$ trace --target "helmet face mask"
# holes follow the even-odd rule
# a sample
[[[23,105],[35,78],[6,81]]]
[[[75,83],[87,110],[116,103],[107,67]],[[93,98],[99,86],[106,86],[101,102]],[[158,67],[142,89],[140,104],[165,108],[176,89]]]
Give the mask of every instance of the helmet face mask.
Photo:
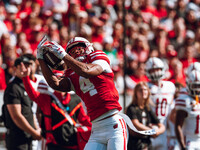
[[[188,76],[186,80],[187,84],[187,88],[189,95],[193,97],[198,96],[200,96],[200,72],[199,72],[195,70],[193,70]]]
[[[73,38],[69,41],[67,45],[66,52],[70,55],[75,59],[79,61],[83,61],[86,57],[86,55],[87,55],[94,51],[93,46],[92,48],[92,43],[91,43],[87,40],[84,38],[80,37],[77,37]]]
[[[149,76],[148,76],[152,81],[156,81],[162,78],[163,77],[163,73],[162,68],[152,68],[154,69],[150,69],[149,72]]]
[[[78,43],[78,44],[71,47],[68,52],[70,56],[71,56],[75,59],[79,61],[83,61],[85,58],[87,54],[86,51],[86,46],[82,43]]]
[[[151,59],[150,57],[146,63],[146,73],[148,78],[152,81],[158,81],[164,78],[165,70],[164,63],[159,58],[153,57]]]

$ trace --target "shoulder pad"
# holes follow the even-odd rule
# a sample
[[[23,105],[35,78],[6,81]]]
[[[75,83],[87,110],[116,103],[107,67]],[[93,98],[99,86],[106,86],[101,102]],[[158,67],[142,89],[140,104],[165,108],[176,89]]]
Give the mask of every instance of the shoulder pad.
[[[90,62],[94,62],[93,61],[101,59],[107,61],[110,65],[110,61],[107,55],[101,50],[97,50],[93,52],[88,55],[88,60],[89,58]]]

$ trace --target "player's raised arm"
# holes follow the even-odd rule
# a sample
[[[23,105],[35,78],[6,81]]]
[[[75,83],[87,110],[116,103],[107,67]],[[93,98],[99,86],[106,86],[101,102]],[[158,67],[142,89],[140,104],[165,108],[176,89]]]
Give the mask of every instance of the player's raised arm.
[[[80,62],[74,59],[69,55],[65,55],[65,57],[63,59],[66,64],[73,70],[78,74],[86,78],[93,77],[91,76],[96,76],[102,73],[103,72],[103,68],[100,65],[96,64],[88,64]]]
[[[66,91],[70,91],[70,85],[71,87],[69,80],[66,78],[58,78],[54,75],[49,67],[43,59],[43,51],[45,46],[42,45],[38,47],[37,52],[37,58],[40,64],[40,65],[43,75],[45,78],[50,87],[51,87],[56,90],[66,92]]]
[[[66,78],[59,78],[53,74],[51,70],[48,65],[43,61],[45,60],[39,59],[38,60],[40,64],[43,75],[45,78],[50,87],[56,90],[64,92],[69,91],[70,91],[70,85],[71,87],[69,80]]]
[[[77,73],[77,74],[86,78],[93,77],[91,76],[96,76],[102,73],[103,72],[103,68],[99,65],[98,64],[84,63],[80,61],[79,62],[79,58],[81,59],[86,52],[86,48],[83,46],[76,46],[70,50],[70,55],[68,55],[65,51],[60,45],[55,42],[49,42],[51,45],[53,47],[48,50],[52,51],[58,58],[63,59],[67,66]],[[78,59],[75,59],[76,58]]]

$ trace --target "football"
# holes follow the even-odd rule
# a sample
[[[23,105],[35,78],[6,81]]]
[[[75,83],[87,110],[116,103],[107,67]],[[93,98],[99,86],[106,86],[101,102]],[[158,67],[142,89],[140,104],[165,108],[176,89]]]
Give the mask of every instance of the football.
[[[60,59],[55,55],[54,54],[54,53],[50,51],[45,49],[43,54],[43,58],[46,63],[53,69],[58,70],[64,70],[65,66],[64,65],[64,61]]]

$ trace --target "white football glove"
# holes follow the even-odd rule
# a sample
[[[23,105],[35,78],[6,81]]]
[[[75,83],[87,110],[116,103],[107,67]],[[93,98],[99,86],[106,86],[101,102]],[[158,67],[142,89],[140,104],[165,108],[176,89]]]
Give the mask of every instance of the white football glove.
[[[47,47],[48,47],[50,51],[54,53],[59,59],[63,59],[66,54],[67,56],[67,53],[66,53],[64,48],[56,42],[54,41],[50,41],[52,42],[49,42]]]
[[[36,58],[39,59],[43,59],[44,48],[45,46],[44,45],[47,40],[48,40],[46,35],[45,35],[40,42],[37,47],[37,53]]]

